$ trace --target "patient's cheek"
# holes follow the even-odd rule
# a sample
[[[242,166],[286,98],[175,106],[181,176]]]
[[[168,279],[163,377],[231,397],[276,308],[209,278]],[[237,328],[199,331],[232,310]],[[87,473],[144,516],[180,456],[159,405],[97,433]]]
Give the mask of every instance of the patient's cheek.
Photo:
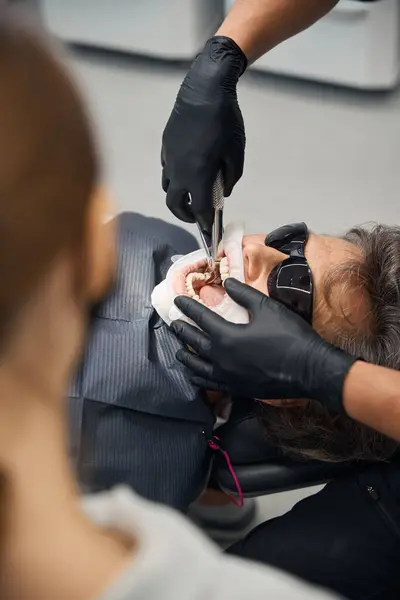
[[[251,287],[264,294],[267,296],[269,296],[268,290],[265,277],[261,279],[255,281],[247,280],[244,282]]]

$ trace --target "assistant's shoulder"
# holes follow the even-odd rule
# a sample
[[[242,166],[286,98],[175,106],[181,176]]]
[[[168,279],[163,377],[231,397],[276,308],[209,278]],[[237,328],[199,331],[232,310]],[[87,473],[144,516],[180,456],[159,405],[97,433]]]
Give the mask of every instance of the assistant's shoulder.
[[[175,511],[142,499],[124,486],[93,498],[85,503],[85,508],[91,517],[101,525],[120,530],[126,535],[133,535],[136,550],[131,562],[121,576],[100,600],[147,600],[152,597],[160,600],[195,599],[208,600],[211,596],[223,600],[264,600],[268,598],[276,600],[327,600],[332,597],[284,573],[272,568],[225,555],[185,518]]]

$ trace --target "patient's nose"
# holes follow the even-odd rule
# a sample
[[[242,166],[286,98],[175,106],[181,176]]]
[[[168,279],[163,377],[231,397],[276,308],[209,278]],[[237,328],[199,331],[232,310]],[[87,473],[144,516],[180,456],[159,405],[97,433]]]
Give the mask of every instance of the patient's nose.
[[[267,280],[270,273],[275,266],[287,258],[286,255],[272,248],[267,247],[263,244],[250,242],[244,245],[243,250],[243,257],[246,283],[264,293],[267,293]]]

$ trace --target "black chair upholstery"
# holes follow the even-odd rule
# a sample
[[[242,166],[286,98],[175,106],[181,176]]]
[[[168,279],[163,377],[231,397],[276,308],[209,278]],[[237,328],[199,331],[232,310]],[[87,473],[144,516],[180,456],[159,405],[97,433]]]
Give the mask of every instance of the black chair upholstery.
[[[325,483],[346,470],[352,469],[352,465],[320,462],[316,461],[297,461],[284,456],[278,449],[268,445],[259,422],[256,416],[253,402],[235,400],[233,412],[228,422],[218,429],[218,435],[222,448],[227,451],[245,497],[255,497]],[[219,452],[215,458],[212,471],[212,482],[223,490],[230,494],[237,494],[236,486],[231,473],[223,456]]]

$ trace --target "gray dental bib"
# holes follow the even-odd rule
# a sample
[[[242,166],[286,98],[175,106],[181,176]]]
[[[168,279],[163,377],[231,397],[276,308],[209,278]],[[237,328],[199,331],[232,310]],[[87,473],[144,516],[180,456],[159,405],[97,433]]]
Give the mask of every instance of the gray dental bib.
[[[98,491],[122,483],[128,485],[147,498],[185,510],[206,485],[211,462],[206,437],[211,436],[214,420],[212,412],[203,399],[200,391],[189,382],[188,375],[174,356],[180,344],[152,308],[150,297],[153,289],[165,276],[174,254],[185,254],[197,248],[194,238],[183,230],[158,220],[131,213],[120,215],[118,222],[118,274],[114,290],[93,314],[90,336],[81,365],[69,394],[70,432],[71,455],[84,491]]]

